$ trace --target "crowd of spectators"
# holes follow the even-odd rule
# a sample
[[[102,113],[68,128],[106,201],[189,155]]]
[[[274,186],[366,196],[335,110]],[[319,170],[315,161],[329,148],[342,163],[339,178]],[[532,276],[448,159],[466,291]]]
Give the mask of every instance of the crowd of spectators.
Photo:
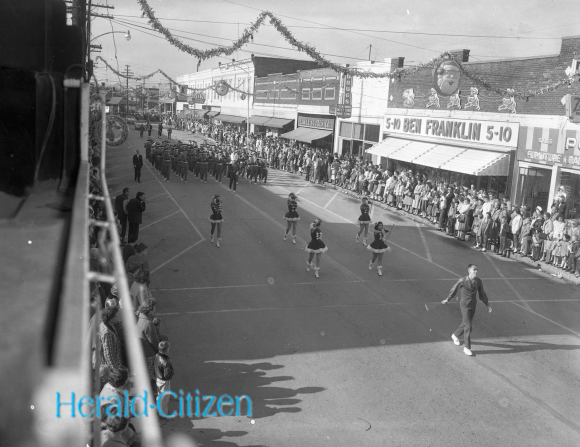
[[[130,365],[126,342],[127,330],[134,330],[141,343],[148,375],[155,398],[165,391],[169,391],[173,368],[168,355],[170,347],[168,337],[161,332],[161,319],[155,316],[157,302],[150,290],[150,272],[147,258],[148,248],[138,237],[138,230],[129,221],[129,234],[128,243],[122,245],[122,255],[131,297],[131,310],[135,320],[129,323],[121,318],[121,303],[118,285],[95,277],[90,283],[91,309],[88,340],[90,340],[94,373],[100,380],[94,392],[102,397],[117,396],[121,404],[120,408],[123,413],[125,389],[131,397],[133,372]],[[91,196],[89,200],[89,239],[90,271],[105,275],[112,275],[114,271],[112,253],[110,249],[111,241],[100,222],[106,221],[106,208],[104,202]],[[139,435],[138,424],[121,414],[115,402],[102,400],[103,406],[99,409],[102,420],[101,442],[103,446],[139,445]],[[102,196],[103,188],[99,174],[99,145],[91,132],[90,137],[90,169],[89,190],[93,196]],[[119,237],[123,238],[128,216],[122,212],[131,208],[131,200],[119,200],[113,206]],[[165,394],[159,403],[162,412],[161,416],[168,414],[167,410],[169,395]],[[96,332],[98,336],[94,339],[89,335]],[[130,192],[125,187],[123,194]],[[97,357],[101,360],[97,367]],[[101,309],[100,315],[96,309]]]

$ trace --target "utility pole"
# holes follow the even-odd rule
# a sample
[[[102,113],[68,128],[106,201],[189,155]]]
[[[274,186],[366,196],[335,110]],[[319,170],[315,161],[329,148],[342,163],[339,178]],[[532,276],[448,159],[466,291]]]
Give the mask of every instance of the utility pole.
[[[371,61],[372,43],[369,47],[369,61]]]
[[[129,65],[126,65],[126,102],[125,115],[125,119],[127,118],[129,107],[129,76],[131,76],[134,74],[129,71]]]

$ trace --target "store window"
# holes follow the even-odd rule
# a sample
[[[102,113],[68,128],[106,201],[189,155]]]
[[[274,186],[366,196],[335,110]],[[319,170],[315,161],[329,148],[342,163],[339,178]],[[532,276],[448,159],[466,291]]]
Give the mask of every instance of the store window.
[[[322,99],[322,89],[320,88],[313,88],[312,91],[312,100],[318,100]]]
[[[372,146],[379,141],[380,129],[380,125],[372,125],[347,122],[341,122],[340,127],[339,136],[349,140],[351,142],[347,145],[347,140],[343,140],[343,144],[341,147],[344,152],[348,147],[354,157],[364,156],[364,150]]]
[[[269,92],[269,99],[278,99],[279,95],[279,91],[277,90],[273,90]]]
[[[323,98],[327,100],[331,100],[335,99],[335,88],[325,88],[325,98]]]
[[[340,125],[340,129],[339,136],[344,137],[350,138],[352,135],[352,128],[353,124],[349,122],[341,122]]]
[[[352,138],[354,139],[358,139],[362,140],[363,138],[363,125],[361,124],[355,124],[357,123],[353,124],[353,131]]]
[[[302,99],[305,100],[310,100],[310,89],[306,88],[303,88],[302,91]]]
[[[564,187],[564,192],[566,195],[566,211],[565,218],[568,219],[580,218],[580,173],[565,172],[563,171],[561,175],[560,185]]]
[[[544,210],[548,209],[548,204],[552,171],[549,169],[520,167],[516,197],[516,204],[521,206],[525,205],[527,209],[532,210],[539,206]]]
[[[365,133],[364,138],[366,141],[379,142],[380,129],[380,125],[365,125]]]

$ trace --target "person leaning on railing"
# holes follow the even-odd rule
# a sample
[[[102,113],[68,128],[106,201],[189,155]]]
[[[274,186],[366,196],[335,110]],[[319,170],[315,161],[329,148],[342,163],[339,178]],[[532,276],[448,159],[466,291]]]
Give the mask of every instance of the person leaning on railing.
[[[158,331],[153,320],[153,316],[156,306],[156,300],[153,298],[148,298],[139,306],[138,313],[137,328],[138,336],[141,341],[146,362],[147,365],[148,375],[152,385],[152,389],[156,389],[154,364],[154,360],[157,353],[160,340],[159,338]]]

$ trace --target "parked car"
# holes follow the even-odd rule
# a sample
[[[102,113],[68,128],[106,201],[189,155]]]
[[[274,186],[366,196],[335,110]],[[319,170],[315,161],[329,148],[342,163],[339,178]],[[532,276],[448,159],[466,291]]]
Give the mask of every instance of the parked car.
[[[126,121],[128,125],[134,125],[136,121],[136,117],[131,115],[128,115],[125,120]]]

